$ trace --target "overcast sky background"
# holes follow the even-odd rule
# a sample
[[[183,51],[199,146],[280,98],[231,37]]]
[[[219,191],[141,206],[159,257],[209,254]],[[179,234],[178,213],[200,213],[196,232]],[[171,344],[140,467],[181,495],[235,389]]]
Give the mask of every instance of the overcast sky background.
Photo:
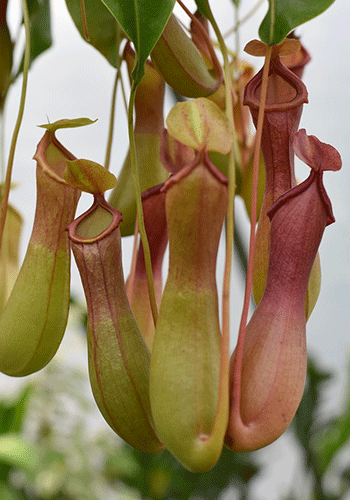
[[[300,127],[337,148],[344,160],[341,172],[325,172],[324,183],[333,204],[336,223],[327,228],[320,248],[322,275],[321,295],[307,326],[307,337],[309,353],[322,363],[323,367],[335,371],[337,377],[329,392],[325,408],[334,413],[341,403],[349,364],[350,328],[349,324],[350,298],[350,261],[349,257],[350,237],[350,67],[350,3],[346,0],[337,0],[324,14],[300,27],[297,32],[312,56],[312,60],[305,70],[304,81],[309,91],[309,104],[304,106]],[[55,0],[52,5],[54,45],[35,62],[30,72],[26,107],[15,158],[13,181],[20,185],[11,194],[11,201],[26,219],[21,247],[23,256],[30,235],[35,206],[35,164],[32,157],[43,132],[36,125],[64,118],[86,117],[99,120],[94,125],[58,132],[59,139],[74,155],[103,163],[105,154],[111,92],[115,73],[102,56],[82,40],[69,17],[64,0]],[[125,115],[122,103],[118,100],[114,143],[111,166],[112,171],[117,174],[124,160],[128,145]],[[20,78],[10,91],[6,116],[6,143],[8,147],[17,113],[21,82]],[[234,343],[241,306],[241,279],[236,269],[233,279],[232,313],[233,317],[232,334]],[[219,26],[225,31],[232,25],[233,15],[230,0],[212,2]],[[242,48],[250,39],[258,37],[257,30],[267,8],[267,1],[255,16],[241,28],[241,44]],[[73,266],[72,292],[82,294],[78,273]],[[15,28],[19,1],[10,0],[11,20]],[[297,163],[297,175],[301,180],[308,176],[309,168]],[[125,244],[124,258],[127,274],[130,260],[130,239]],[[79,214],[90,205],[91,198],[85,194],[79,208]],[[255,2],[242,0],[241,13],[245,14]],[[263,60],[246,57],[259,69]],[[260,488],[256,498],[264,500],[265,496]],[[281,449],[272,445],[273,454]],[[276,490],[282,488],[276,481]],[[185,2],[191,7],[195,3]]]

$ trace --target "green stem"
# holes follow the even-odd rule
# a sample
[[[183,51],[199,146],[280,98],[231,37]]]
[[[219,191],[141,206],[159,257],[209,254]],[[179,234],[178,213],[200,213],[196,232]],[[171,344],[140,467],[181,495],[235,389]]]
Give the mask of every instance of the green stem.
[[[141,240],[143,247],[146,271],[152,314],[155,326],[157,322],[158,313],[154,289],[153,277],[150,251],[145,227],[142,204],[140,183],[139,180],[139,172],[137,162],[137,157],[133,123],[133,114],[137,84],[133,81],[130,92],[128,112],[128,127],[130,147],[130,155],[134,187],[136,199],[137,217]]]
[[[116,99],[118,83],[121,78],[121,59],[119,53],[119,49],[121,38],[120,28],[118,23],[116,21],[117,37],[117,49],[116,60],[117,70],[112,92],[111,108],[110,113],[109,127],[107,143],[105,161],[104,165],[106,169],[109,169],[113,139],[115,118]]]
[[[272,41],[274,32],[275,18],[275,0],[270,0],[270,10],[271,14],[270,23],[270,34],[269,32],[270,44]]]
[[[120,80],[122,95],[123,102],[126,113],[128,109],[128,104],[126,94],[124,82],[122,74],[120,74]]]
[[[30,62],[30,23],[28,7],[26,0],[22,0],[22,4],[25,32],[25,49],[24,56],[23,75],[21,95],[19,109],[11,143],[4,186],[0,214],[0,254],[1,250],[2,240],[4,229],[8,205],[8,201],[11,182],[13,165],[16,146],[20,128],[22,122],[24,111],[26,97],[28,77]]]
[[[112,146],[113,140],[114,128],[115,116],[116,98],[118,83],[120,75],[120,69],[117,69],[116,75],[113,87],[112,94],[111,106],[110,115],[109,127],[107,143],[105,159],[104,165],[106,169],[109,169],[110,163]]]
[[[266,0],[258,0],[258,1],[247,14],[240,19],[239,20],[235,20],[235,22],[234,26],[227,31],[223,36],[226,38],[233,33],[238,31],[238,28],[251,18],[257,11],[265,1]]]
[[[3,183],[5,176],[5,114],[4,107],[0,112],[0,178],[1,184]]]
[[[241,231],[237,222],[237,220],[235,220],[234,225],[234,242],[235,248],[237,252],[238,257],[244,278],[246,278],[247,272],[247,264],[248,258],[246,252],[245,246],[243,240]]]

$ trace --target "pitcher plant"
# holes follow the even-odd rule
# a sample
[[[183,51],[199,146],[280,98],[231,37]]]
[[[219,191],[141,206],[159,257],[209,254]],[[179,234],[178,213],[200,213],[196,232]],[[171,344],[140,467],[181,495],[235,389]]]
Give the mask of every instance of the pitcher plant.
[[[334,0],[311,0],[302,11],[290,0],[280,3],[272,1],[259,29],[260,39],[246,44],[246,53],[264,58],[263,68],[257,72],[236,47],[228,49],[207,0],[196,0],[197,12],[191,12],[182,0],[177,1],[188,22],[178,20],[174,0],[99,0],[65,1],[80,35],[105,58],[116,71],[105,165],[83,158],[78,159],[55,138],[58,129],[93,124],[88,118],[64,119],[48,124],[36,150],[36,214],[24,261],[20,266],[19,241],[22,217],[9,201],[16,142],[23,115],[30,62],[52,42],[38,48],[27,0],[22,0],[26,45],[19,73],[24,72],[20,107],[1,190],[0,237],[0,370],[9,376],[26,376],[44,368],[56,353],[66,329],[70,299],[70,255],[72,250],[84,289],[87,311],[87,342],[89,379],[96,404],[109,426],[131,446],[151,454],[167,448],[187,470],[204,473],[216,465],[224,445],[234,452],[260,449],[276,440],[293,420],[304,391],[307,360],[306,323],[320,292],[320,267],[318,251],[325,228],[335,221],[330,200],[323,185],[323,171],[341,169],[341,157],[333,147],[298,129],[304,104],[312,105],[312,88],[309,94],[301,78],[310,57],[293,30],[324,11]],[[236,347],[230,353],[230,314],[238,309],[230,295],[233,253],[240,245],[235,239],[235,195],[243,197],[250,223],[249,255],[240,258],[246,267],[246,289]],[[7,94],[17,75],[13,70],[13,55],[17,48],[7,25],[7,0],[0,5],[0,118],[4,121]],[[114,105],[120,88],[124,97],[130,146],[124,163],[119,169],[109,161],[116,139]],[[312,169],[308,178],[299,183],[294,172],[295,154]],[[133,237],[131,269],[125,269],[123,238]],[[81,215],[75,216],[80,195],[94,197],[90,208]],[[249,319],[249,306],[253,295],[256,307]],[[165,94],[178,101],[171,108]],[[218,267],[219,256],[224,255],[224,263]]]

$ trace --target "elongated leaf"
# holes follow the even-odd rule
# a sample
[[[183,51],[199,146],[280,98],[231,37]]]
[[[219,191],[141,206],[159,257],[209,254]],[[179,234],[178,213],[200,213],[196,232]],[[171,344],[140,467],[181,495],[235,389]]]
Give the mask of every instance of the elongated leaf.
[[[118,24],[115,18],[101,1],[91,0],[85,0],[85,7],[88,32],[90,38],[89,43],[99,51],[109,62],[112,66],[117,67],[119,45],[121,36],[118,33]],[[80,2],[73,0],[66,0],[66,4],[73,21],[82,37],[86,42],[83,23],[83,17],[81,11]]]
[[[269,45],[280,43],[286,36],[291,31],[298,26],[314,18],[326,10],[335,0],[269,0],[269,9],[259,29],[259,35],[262,41]]]
[[[28,4],[30,19],[30,26],[31,48],[30,63],[32,63],[35,59],[52,45],[50,13],[50,0],[31,0]],[[23,70],[23,65],[24,55],[17,74],[17,77]]]
[[[20,495],[11,484],[10,486],[7,481],[0,481],[0,498],[3,500],[20,500],[21,497],[18,495]]]
[[[324,474],[332,460],[349,441],[350,435],[350,376],[348,372],[348,385],[345,404],[344,407],[344,412],[334,419],[331,426],[314,439],[314,446],[317,453],[319,470]],[[350,366],[348,368],[350,372]]]
[[[320,408],[322,403],[322,396],[325,386],[332,378],[333,374],[330,372],[323,369],[313,358],[309,357],[308,359],[307,374],[307,382],[303,397],[293,421],[296,436],[303,449],[306,456],[308,456],[310,452],[310,444],[312,440],[315,440],[314,434],[318,426],[317,418],[320,412]]]
[[[13,401],[4,400],[0,402],[0,434],[2,435],[10,433],[14,434],[19,432],[22,428],[23,422],[26,416],[28,402],[31,396],[32,392],[32,385],[27,385],[20,393],[18,397]]]
[[[195,0],[195,2],[200,13],[208,19],[210,19],[211,15],[212,15],[211,10],[209,5],[208,0]]]
[[[172,12],[176,0],[101,0],[107,7],[118,21],[128,36],[133,42],[137,56],[137,58],[132,76],[136,84],[141,80],[144,73],[144,65],[150,53],[161,34]]]
[[[0,436],[0,461],[22,468],[30,470],[34,469],[39,459],[38,451],[34,445],[27,442],[21,436],[13,434],[9,434]]]

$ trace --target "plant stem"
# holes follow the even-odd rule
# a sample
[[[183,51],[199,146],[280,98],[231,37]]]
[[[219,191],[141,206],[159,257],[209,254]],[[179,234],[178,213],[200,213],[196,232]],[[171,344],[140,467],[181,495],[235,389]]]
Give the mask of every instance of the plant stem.
[[[132,258],[129,276],[127,281],[126,284],[126,292],[129,299],[130,295],[129,292],[131,292],[133,288],[135,279],[135,275],[137,260],[138,247],[139,237],[138,239],[139,233],[139,229],[137,217],[136,216],[135,227],[134,236],[133,247]]]
[[[110,113],[109,129],[108,136],[106,152],[105,161],[104,167],[109,170],[111,154],[113,138],[115,117],[116,100],[117,90],[119,79],[121,82],[121,60],[119,52],[120,43],[121,39],[120,26],[116,21],[117,37],[117,49],[116,60],[117,70],[112,92],[111,108]]]
[[[23,75],[21,95],[19,109],[11,143],[4,186],[0,214],[0,254],[1,250],[2,240],[4,229],[8,205],[8,201],[11,182],[13,165],[16,146],[20,128],[22,122],[24,111],[26,96],[28,77],[30,62],[30,23],[28,7],[26,0],[22,0],[22,6],[25,30],[25,49],[24,56]]]
[[[238,223],[237,222],[237,218],[235,218],[234,225],[234,242],[235,248],[237,252],[238,257],[242,271],[242,275],[244,275],[244,282],[247,274],[247,266],[248,258],[246,253],[246,249],[244,244],[242,234]]]
[[[5,105],[1,111],[0,109],[0,180],[1,184],[3,183],[5,176],[5,110],[4,112]]]
[[[136,200],[137,216],[141,240],[143,247],[146,271],[152,313],[154,324],[156,325],[158,313],[154,289],[153,277],[150,252],[144,221],[139,176],[137,161],[136,147],[133,126],[133,113],[137,84],[133,81],[130,92],[128,112],[128,127],[130,146],[130,155]]]
[[[116,102],[116,98],[118,83],[120,76],[120,68],[118,68],[114,82],[112,93],[110,116],[108,135],[106,151],[105,160],[104,165],[106,169],[109,169],[110,163],[111,154],[113,138],[114,129],[115,113]]]
[[[236,21],[234,26],[227,31],[223,36],[226,38],[234,32],[238,31],[238,28],[252,17],[257,11],[265,1],[266,0],[258,0],[258,1],[252,8],[248,13],[239,20]]]

